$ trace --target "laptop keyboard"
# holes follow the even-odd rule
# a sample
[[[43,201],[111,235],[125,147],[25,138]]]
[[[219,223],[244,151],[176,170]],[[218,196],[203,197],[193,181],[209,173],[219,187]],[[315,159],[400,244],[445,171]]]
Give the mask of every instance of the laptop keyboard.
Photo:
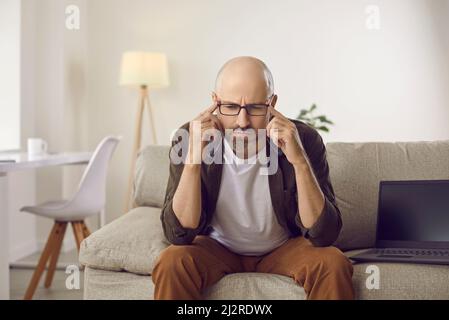
[[[449,250],[433,249],[380,249],[375,249],[373,254],[384,255],[404,255],[425,256],[449,256]]]

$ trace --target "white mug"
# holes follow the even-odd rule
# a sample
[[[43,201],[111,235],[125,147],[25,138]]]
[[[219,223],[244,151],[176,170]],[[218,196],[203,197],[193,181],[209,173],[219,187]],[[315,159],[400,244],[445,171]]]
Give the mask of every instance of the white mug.
[[[48,143],[44,140],[40,138],[29,138],[28,141],[27,146],[28,144],[28,155],[39,155],[47,153],[48,145]]]

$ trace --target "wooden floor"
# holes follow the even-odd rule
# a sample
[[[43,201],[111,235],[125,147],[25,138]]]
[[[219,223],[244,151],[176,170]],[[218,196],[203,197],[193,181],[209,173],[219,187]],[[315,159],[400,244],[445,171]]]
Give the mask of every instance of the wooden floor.
[[[83,271],[80,271],[80,290],[70,290],[66,288],[66,280],[69,275],[64,272],[67,265],[77,265],[77,249],[66,253],[61,252],[58,261],[57,270],[55,271],[54,278],[51,288],[45,290],[44,285],[45,273],[44,273],[36,290],[34,297],[35,300],[68,300],[83,299],[83,280],[84,278]],[[40,256],[40,253],[36,253],[20,260],[13,264],[10,270],[10,299],[12,300],[23,299],[25,293],[33,273],[32,266],[37,264],[37,262]]]

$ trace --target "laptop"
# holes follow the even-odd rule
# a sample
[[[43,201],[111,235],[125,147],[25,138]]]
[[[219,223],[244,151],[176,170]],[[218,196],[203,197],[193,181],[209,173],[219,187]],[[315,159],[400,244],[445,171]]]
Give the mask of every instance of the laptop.
[[[376,244],[375,248],[363,252],[349,258],[358,262],[397,262],[439,264],[449,265],[449,180],[414,180],[412,181],[381,181],[379,187],[378,210],[376,238]]]

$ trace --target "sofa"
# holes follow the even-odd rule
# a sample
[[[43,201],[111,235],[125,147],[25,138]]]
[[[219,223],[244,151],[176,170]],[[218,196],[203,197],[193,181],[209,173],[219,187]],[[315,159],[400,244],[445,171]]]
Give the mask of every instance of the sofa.
[[[169,245],[163,234],[160,217],[169,171],[169,146],[148,146],[139,153],[136,165],[134,192],[134,197],[137,207],[93,233],[82,242],[79,257],[80,263],[85,266],[84,279],[84,299],[152,299],[154,286],[151,277],[152,268],[160,252]],[[338,247],[349,257],[365,249],[374,247],[375,241],[379,180],[449,179],[449,140],[434,141],[398,142],[326,142],[326,150],[331,180],[342,216],[343,228],[334,246]],[[449,299],[449,266],[400,263],[355,263],[353,281],[357,299]],[[288,277],[270,274],[250,273],[236,273],[227,275],[204,293],[204,299],[306,299],[304,289]],[[377,266],[379,286],[366,285],[372,280],[372,265]]]

